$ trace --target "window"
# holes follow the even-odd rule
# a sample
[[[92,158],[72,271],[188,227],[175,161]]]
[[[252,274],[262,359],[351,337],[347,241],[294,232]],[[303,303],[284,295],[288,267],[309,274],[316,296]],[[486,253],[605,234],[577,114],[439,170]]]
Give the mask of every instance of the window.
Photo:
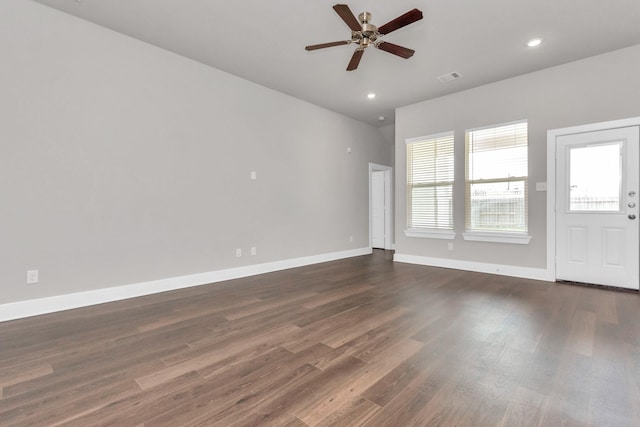
[[[453,238],[453,194],[454,172],[454,136],[453,132],[407,140],[407,221],[408,225],[407,236],[416,237]]]
[[[574,147],[569,147],[569,212],[622,212],[621,200],[623,176],[622,158],[623,146],[623,141]],[[598,165],[598,173],[594,174],[593,165]]]
[[[527,234],[527,223],[528,129],[526,120],[512,123],[466,131],[466,227],[465,240],[486,240],[472,238],[474,233],[486,233]],[[515,243],[528,243],[528,239],[524,242],[513,241]]]

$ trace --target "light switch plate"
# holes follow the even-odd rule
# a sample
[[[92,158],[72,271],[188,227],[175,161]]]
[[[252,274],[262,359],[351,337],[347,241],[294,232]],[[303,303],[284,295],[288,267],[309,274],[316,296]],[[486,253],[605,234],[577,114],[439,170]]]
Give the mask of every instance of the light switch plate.
[[[26,280],[27,284],[34,284],[38,283],[39,279],[39,271],[37,270],[28,270],[27,272],[27,276]]]

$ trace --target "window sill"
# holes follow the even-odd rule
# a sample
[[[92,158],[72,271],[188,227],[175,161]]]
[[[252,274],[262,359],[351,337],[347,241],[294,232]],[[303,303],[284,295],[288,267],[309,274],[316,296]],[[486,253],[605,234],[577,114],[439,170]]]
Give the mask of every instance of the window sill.
[[[522,233],[494,232],[481,232],[476,231],[472,232],[467,232],[463,233],[464,240],[469,241],[491,242],[498,243],[503,243],[527,245],[531,241],[531,236]]]
[[[454,231],[450,230],[424,229],[405,229],[405,236],[410,237],[425,238],[440,239],[453,240],[457,234]]]

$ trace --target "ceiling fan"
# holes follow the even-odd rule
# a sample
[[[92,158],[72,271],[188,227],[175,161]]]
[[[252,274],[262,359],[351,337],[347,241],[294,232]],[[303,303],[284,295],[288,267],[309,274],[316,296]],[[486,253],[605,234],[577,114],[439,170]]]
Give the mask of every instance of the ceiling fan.
[[[387,42],[379,40],[381,36],[385,35],[419,20],[423,18],[422,12],[416,8],[379,27],[369,23],[372,15],[368,12],[362,12],[357,20],[347,4],[337,4],[332,7],[352,31],[350,40],[340,41],[307,46],[304,48],[308,51],[343,45],[347,45],[353,43],[357,43],[358,45],[347,67],[347,71],[352,71],[357,69],[365,49],[371,45],[379,49],[406,59],[410,58],[415,52],[414,50]]]

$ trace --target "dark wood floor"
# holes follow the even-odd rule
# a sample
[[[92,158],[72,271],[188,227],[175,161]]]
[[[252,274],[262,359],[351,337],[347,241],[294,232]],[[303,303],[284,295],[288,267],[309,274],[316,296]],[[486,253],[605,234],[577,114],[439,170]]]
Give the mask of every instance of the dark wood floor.
[[[394,263],[389,253],[378,251],[374,255],[361,257],[0,324],[0,425],[5,426],[301,426],[640,426],[640,297],[636,294]]]

